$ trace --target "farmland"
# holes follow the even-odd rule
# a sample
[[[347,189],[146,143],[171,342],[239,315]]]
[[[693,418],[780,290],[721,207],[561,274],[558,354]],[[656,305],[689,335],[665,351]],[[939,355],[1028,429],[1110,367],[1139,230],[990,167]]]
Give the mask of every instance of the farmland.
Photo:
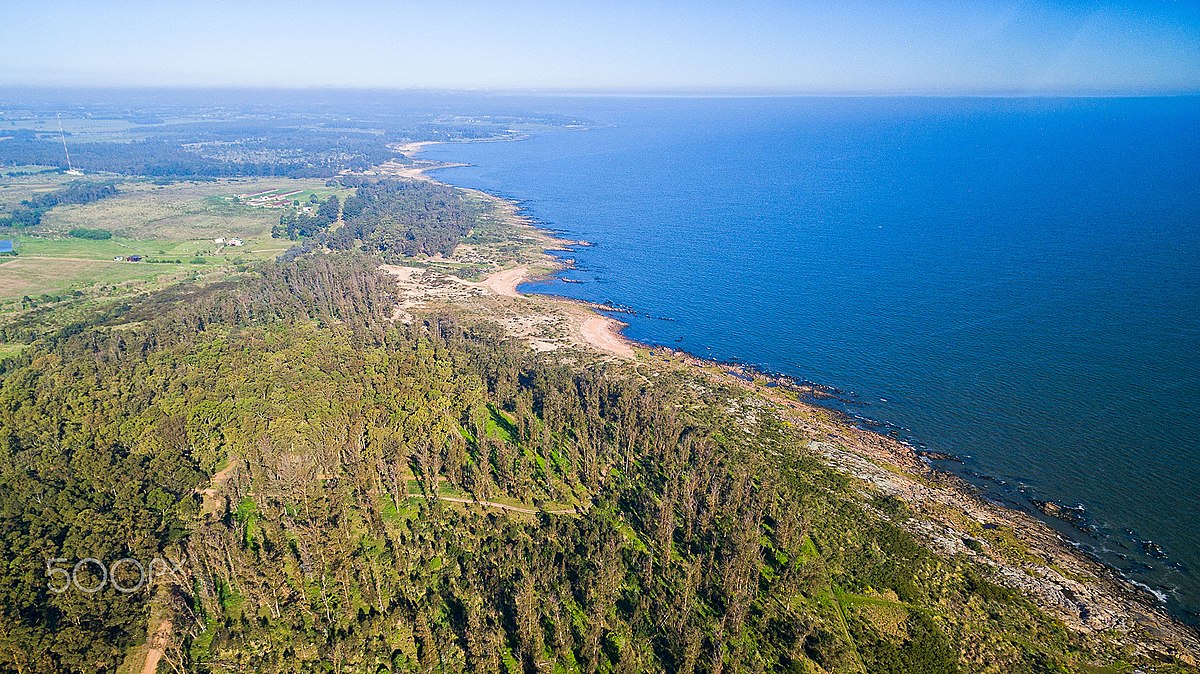
[[[33,298],[87,288],[99,293],[131,288],[130,282],[140,285],[156,280],[160,277],[177,275],[184,270],[185,265],[174,265],[117,263],[112,261],[38,257],[17,257],[0,263],[0,307],[7,309],[19,308],[19,300],[26,297]]]
[[[18,256],[0,262],[0,306],[7,310],[20,308],[22,299],[57,295],[72,291],[107,294],[151,287],[189,277],[193,273],[256,260],[271,259],[291,245],[288,241],[270,238],[271,226],[278,221],[280,209],[244,202],[239,196],[259,193],[288,194],[288,202],[338,194],[344,196],[351,191],[341,187],[327,187],[324,180],[262,179],[238,179],[160,184],[138,180],[118,182],[119,195],[91,203],[56,207],[46,213],[39,227],[5,230],[0,237],[13,239]],[[70,178],[59,173],[10,175],[0,179],[0,209],[11,209],[35,193],[56,189]],[[96,240],[71,237],[70,230],[107,230],[113,238]],[[243,240],[241,247],[214,243],[217,238]],[[137,263],[116,260],[130,256],[141,257]]]

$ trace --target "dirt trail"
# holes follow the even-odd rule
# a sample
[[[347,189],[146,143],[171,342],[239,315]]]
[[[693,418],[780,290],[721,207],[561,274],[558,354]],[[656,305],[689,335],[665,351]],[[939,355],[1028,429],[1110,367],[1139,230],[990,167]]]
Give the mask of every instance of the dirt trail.
[[[450,502],[468,504],[475,504],[528,514],[537,514],[540,512],[545,512],[551,514],[571,514],[576,513],[574,509],[547,510],[541,509],[531,509],[495,502],[463,498],[444,496],[437,496],[439,500]]]
[[[231,457],[227,466],[222,469],[213,475],[208,486],[203,489],[199,492],[203,498],[204,504],[204,511],[209,512],[216,507],[215,499],[220,488],[231,479],[234,471],[238,465],[238,459],[235,457]]]
[[[155,628],[151,628],[147,643],[148,648],[143,666],[140,674],[155,674],[160,660],[165,654],[165,645],[172,632],[173,624],[169,619],[165,619]],[[216,512],[219,508],[217,497],[218,490],[231,479],[239,463],[237,457],[231,457],[228,464],[222,469],[213,475],[208,486],[202,489],[197,490],[203,499],[202,510],[206,513]]]
[[[108,258],[75,257],[42,255],[34,254],[27,254],[17,258],[9,258],[14,261],[23,260],[49,260],[79,262],[90,262],[114,264],[138,264],[134,263],[121,262]]]
[[[164,620],[154,632],[148,641],[149,646],[143,666],[141,670],[141,674],[156,674],[157,668],[161,659],[165,654],[164,646],[166,639],[170,636],[173,625],[169,620]]]

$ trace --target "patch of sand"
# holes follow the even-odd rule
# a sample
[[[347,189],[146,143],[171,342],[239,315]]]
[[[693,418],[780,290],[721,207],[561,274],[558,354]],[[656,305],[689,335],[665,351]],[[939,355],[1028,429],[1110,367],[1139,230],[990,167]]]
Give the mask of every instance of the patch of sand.
[[[382,164],[373,171],[378,175],[389,177],[428,181],[433,180],[428,176],[424,172],[433,166],[415,165],[404,164],[390,160]]]
[[[216,513],[220,511],[221,505],[219,497],[219,490],[231,479],[238,465],[237,457],[231,457],[227,465],[212,476],[209,485],[200,491],[202,498],[202,510],[206,513]]]
[[[390,146],[396,151],[406,156],[408,156],[419,153],[427,146],[437,144],[437,141],[415,141],[411,142]]]
[[[599,315],[590,309],[584,309],[572,302],[546,298],[566,309],[565,314],[570,320],[571,332],[578,335],[582,342],[603,352],[623,358],[631,359],[635,357],[635,353],[629,342],[619,335],[624,324],[607,316]],[[516,287],[526,280],[529,270],[527,265],[492,273],[482,281],[474,285],[499,296],[518,298],[523,297]],[[547,344],[534,339],[533,348],[546,351]]]
[[[605,352],[624,358],[631,359],[635,357],[635,353],[628,341],[618,333],[624,325],[616,320],[606,316],[593,314],[584,318],[579,325],[580,334],[585,342]]]
[[[433,269],[394,265],[382,265],[380,269],[396,277],[400,298],[393,312],[393,319],[405,322],[412,320],[414,311],[435,309],[439,306],[454,305],[458,311],[465,311],[498,324],[510,334],[526,341],[533,350],[545,352],[573,345],[594,349],[606,355],[627,359],[636,357],[631,343],[619,335],[623,323],[596,313],[590,306],[568,300],[536,295],[525,296],[517,291],[517,286],[529,277],[529,266],[520,266],[495,272],[479,282],[471,282]]]
[[[165,644],[171,633],[173,626],[170,620],[164,620],[155,631],[148,642],[148,648],[141,672],[141,674],[156,674],[159,662],[165,654]]]
[[[498,295],[508,297],[520,297],[521,295],[517,290],[517,286],[525,280],[528,273],[528,266],[522,266],[511,269],[499,271],[490,275],[476,285]]]
[[[390,145],[390,149],[403,155],[406,161],[389,160],[363,173],[363,175],[375,175],[398,178],[436,182],[426,174],[428,170],[461,166],[466,166],[460,163],[451,163],[414,159],[426,146],[437,144],[437,141],[415,141],[413,142]]]

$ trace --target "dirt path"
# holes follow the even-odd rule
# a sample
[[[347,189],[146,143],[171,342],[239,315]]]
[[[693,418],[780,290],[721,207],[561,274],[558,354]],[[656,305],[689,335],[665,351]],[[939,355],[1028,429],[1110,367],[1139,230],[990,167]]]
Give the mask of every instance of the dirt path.
[[[156,674],[159,662],[165,654],[164,644],[166,640],[170,635],[174,625],[168,620],[164,620],[154,632],[148,641],[149,646],[143,666],[141,670],[141,674]]]
[[[58,261],[89,262],[119,264],[139,264],[137,263],[119,262],[110,258],[71,257],[61,256],[55,256],[32,254],[26,254],[12,260],[53,260]]]
[[[215,495],[217,490],[230,479],[232,473],[236,468],[239,460],[235,457],[231,457],[228,464],[223,468],[212,476],[209,485],[200,492],[204,497],[209,498]]]
[[[498,508],[528,514],[537,514],[540,512],[545,512],[551,514],[571,514],[576,513],[574,509],[547,510],[539,509],[531,509],[495,502],[445,496],[437,496],[439,500],[450,502],[468,504],[474,504]]]
[[[151,628],[147,643],[148,649],[140,674],[155,674],[159,663],[165,652],[165,645],[172,632],[173,626],[171,620],[167,619],[161,622],[157,628]],[[217,497],[218,490],[231,479],[239,463],[237,457],[231,457],[228,464],[222,469],[213,475],[208,486],[202,489],[197,490],[203,499],[202,511],[206,513],[216,512],[220,509]]]
[[[235,457],[231,457],[227,466],[222,469],[213,475],[208,486],[198,492],[203,498],[202,511],[206,513],[216,512],[219,508],[217,493],[220,488],[231,479],[234,471],[237,467],[239,460]]]

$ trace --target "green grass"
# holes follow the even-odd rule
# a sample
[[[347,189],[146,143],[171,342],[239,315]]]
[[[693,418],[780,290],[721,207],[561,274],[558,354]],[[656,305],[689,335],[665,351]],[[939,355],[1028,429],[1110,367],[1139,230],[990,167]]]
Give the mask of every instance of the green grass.
[[[21,344],[0,343],[0,361],[19,355],[27,345]]]
[[[0,262],[0,305],[7,309],[21,308],[12,305],[26,296],[42,302],[74,292],[89,290],[107,294],[118,288],[124,288],[132,283],[156,285],[177,280],[186,266],[173,264],[120,263],[98,259],[57,259],[44,257],[23,256]]]
[[[206,240],[210,242],[217,237],[254,238],[269,234],[272,226],[277,223],[284,210],[251,206],[235,201],[236,195],[258,192],[265,189],[304,190],[299,196],[305,202],[310,194],[349,194],[350,190],[342,188],[326,188],[323,180],[263,179],[232,179],[207,182],[186,182],[158,185],[142,181],[131,181],[118,184],[119,195],[88,204],[58,207],[44,214],[40,231],[65,233],[74,228],[98,228],[112,230],[115,235],[131,239]],[[38,175],[25,182],[33,182]],[[12,200],[4,198],[4,204]]]
[[[287,197],[289,202],[298,201],[303,205],[316,206],[310,203],[311,197],[316,196],[319,201],[323,201],[332,195],[337,195],[341,200],[353,193],[352,189],[340,187],[303,187],[297,185],[276,189],[274,194],[282,194],[297,189],[303,189],[300,193]],[[217,197],[222,203],[231,203],[230,197]],[[246,190],[235,193],[242,194],[254,193],[262,190]],[[267,194],[262,196],[272,196],[273,194]]]
[[[15,303],[24,297],[48,299],[69,292],[101,289],[102,294],[111,294],[106,288],[137,282],[154,284],[175,282],[204,267],[271,259],[291,246],[291,241],[270,238],[270,231],[282,211],[245,206],[232,201],[231,196],[269,188],[292,189],[303,187],[307,194],[348,193],[345,189],[323,187],[323,180],[251,179],[157,186],[143,182],[121,183],[119,196],[85,205],[57,207],[46,213],[40,226],[27,230],[4,231],[0,238],[13,238],[18,257],[0,261],[0,305],[9,310],[25,308]],[[59,174],[0,178],[0,208],[14,206],[37,190],[53,189],[61,178]],[[114,232],[113,238],[102,241],[70,237],[71,229],[102,229]],[[216,237],[244,239],[244,247],[222,246],[213,242]],[[138,263],[115,262],[113,258],[139,255],[145,259]]]
[[[818,559],[820,555],[814,543],[810,537],[805,536],[800,549],[795,560],[797,564],[804,564]]]
[[[419,499],[415,499],[408,497],[401,500],[399,509],[390,495],[385,495],[380,496],[380,514],[384,521],[396,525],[400,524],[415,517],[419,514]]]
[[[171,242],[151,240],[142,240],[117,237],[105,240],[94,240],[71,237],[47,236],[21,234],[13,237],[15,249],[21,257],[64,257],[111,261],[116,256],[140,255],[145,256],[154,256],[167,255],[169,251],[173,252],[182,242]]]
[[[629,525],[617,517],[613,517],[610,521],[617,530],[625,537],[632,548],[640,552],[648,552],[648,548]]]
[[[487,408],[489,412],[489,417],[486,423],[486,433],[488,437],[509,442],[515,442],[517,429],[510,418],[504,412],[493,405],[489,404]]]

